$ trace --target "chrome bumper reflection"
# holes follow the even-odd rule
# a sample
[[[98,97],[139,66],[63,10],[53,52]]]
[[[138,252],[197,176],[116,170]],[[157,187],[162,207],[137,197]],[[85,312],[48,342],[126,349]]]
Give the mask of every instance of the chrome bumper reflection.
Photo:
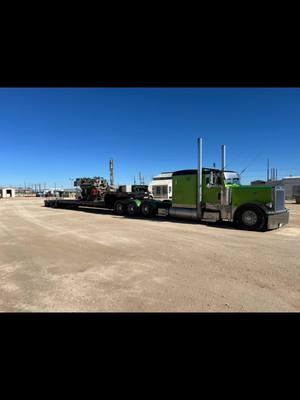
[[[289,211],[287,210],[284,211],[279,213],[269,214],[268,215],[267,229],[276,229],[288,223],[289,221]]]

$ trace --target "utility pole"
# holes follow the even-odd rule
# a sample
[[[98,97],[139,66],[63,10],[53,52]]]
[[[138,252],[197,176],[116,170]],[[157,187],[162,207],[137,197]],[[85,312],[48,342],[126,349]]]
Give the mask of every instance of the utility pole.
[[[141,186],[141,172],[139,172],[139,183]]]
[[[112,158],[109,162],[110,178],[110,185],[114,185],[114,163]]]
[[[267,183],[269,180],[269,168],[270,170],[269,165],[269,159],[267,159]]]

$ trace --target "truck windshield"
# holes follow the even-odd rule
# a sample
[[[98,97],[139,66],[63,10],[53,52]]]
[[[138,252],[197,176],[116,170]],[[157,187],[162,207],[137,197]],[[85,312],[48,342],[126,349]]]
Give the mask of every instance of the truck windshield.
[[[238,173],[234,172],[224,172],[224,180],[225,184],[240,184],[240,177]]]

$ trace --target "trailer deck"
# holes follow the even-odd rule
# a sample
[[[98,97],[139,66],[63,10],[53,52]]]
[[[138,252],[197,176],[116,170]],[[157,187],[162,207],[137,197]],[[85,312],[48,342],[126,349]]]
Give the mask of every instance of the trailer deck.
[[[68,206],[73,207],[71,208],[76,208],[80,206],[90,207],[101,208],[107,208],[104,201],[97,200],[91,201],[78,200],[78,199],[74,200],[68,199],[48,199],[50,200],[45,200],[45,202],[44,203],[46,207],[51,207],[56,208],[61,207],[68,208]]]

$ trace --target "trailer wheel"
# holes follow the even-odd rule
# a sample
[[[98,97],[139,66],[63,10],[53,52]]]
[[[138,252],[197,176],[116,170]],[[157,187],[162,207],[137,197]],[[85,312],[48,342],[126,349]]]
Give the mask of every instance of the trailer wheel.
[[[146,202],[144,202],[141,206],[141,214],[145,217],[150,217],[154,215],[154,211],[153,207],[150,203]]]
[[[131,216],[135,216],[137,215],[139,210],[135,202],[130,202],[127,207],[127,215],[133,217]]]
[[[255,206],[250,205],[245,207],[244,207],[237,211],[237,214],[235,218],[235,224],[240,228],[246,230],[257,231],[263,231],[266,225],[266,217],[264,212],[260,208]]]
[[[117,215],[124,215],[125,211],[125,209],[124,205],[122,201],[117,201],[114,206],[114,210]]]

